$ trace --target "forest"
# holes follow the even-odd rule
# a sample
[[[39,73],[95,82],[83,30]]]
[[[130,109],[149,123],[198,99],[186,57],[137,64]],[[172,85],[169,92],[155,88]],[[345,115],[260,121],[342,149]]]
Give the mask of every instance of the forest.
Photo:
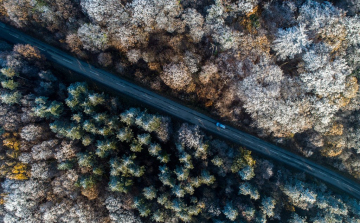
[[[51,222],[121,222],[125,223],[158,222],[269,222],[354,222],[360,220],[360,201],[334,191],[321,182],[307,176],[303,173],[292,170],[255,155],[245,148],[232,145],[205,133],[198,127],[135,107],[128,106],[124,98],[91,89],[86,82],[69,83],[61,79],[63,75],[52,66],[37,49],[29,45],[10,45],[2,40],[0,44],[0,101],[0,124],[1,128],[0,171],[1,186],[0,213],[2,221],[6,223]]]
[[[358,79],[360,67],[360,3],[356,0],[331,1],[313,0],[92,0],[0,0],[0,20],[40,39],[71,53],[75,56],[160,93],[182,100],[185,104],[196,106],[227,123],[359,180],[360,176],[360,136]],[[123,98],[97,90],[85,82],[69,82],[64,80],[60,71],[54,68],[36,48],[29,45],[13,45],[0,41],[0,124],[1,128],[0,171],[1,180],[0,213],[3,222],[212,222],[360,222],[360,205],[358,201],[304,174],[252,153],[247,149],[223,141],[204,132],[200,128],[146,109],[130,105]]]
[[[288,149],[293,152],[356,178],[360,179],[359,108],[358,80],[359,76],[360,36],[359,2],[355,0],[330,1],[298,0],[133,0],[0,0],[0,19],[18,28],[97,66],[132,80],[145,87],[181,100],[186,104],[195,106],[231,125]]]

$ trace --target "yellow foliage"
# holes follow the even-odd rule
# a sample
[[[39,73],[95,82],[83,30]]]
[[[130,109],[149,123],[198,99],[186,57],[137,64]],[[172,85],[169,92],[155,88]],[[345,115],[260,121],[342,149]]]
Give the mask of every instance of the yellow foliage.
[[[343,125],[339,123],[334,123],[332,127],[325,135],[330,135],[334,136],[338,135],[339,136],[343,134]]]
[[[14,137],[12,138],[8,138],[3,140],[3,145],[11,149],[15,150],[19,150],[20,146],[20,142]]]
[[[328,157],[334,157],[338,156],[342,153],[343,149],[342,151],[343,146],[344,146],[342,141],[336,141],[332,142],[328,142],[326,146],[321,150],[322,155]]]
[[[256,34],[257,32],[256,28],[257,29],[260,25],[259,22],[260,14],[259,7],[257,6],[255,7],[254,7],[252,11],[246,14],[246,15],[240,22],[243,27],[248,31],[253,34]]]
[[[353,98],[355,97],[357,92],[358,92],[359,86],[357,82],[357,78],[353,76],[351,76],[347,78],[346,83],[346,91],[345,89],[344,96],[347,98]]]
[[[3,0],[0,0],[0,16],[7,16],[8,15],[6,10],[3,6]]]

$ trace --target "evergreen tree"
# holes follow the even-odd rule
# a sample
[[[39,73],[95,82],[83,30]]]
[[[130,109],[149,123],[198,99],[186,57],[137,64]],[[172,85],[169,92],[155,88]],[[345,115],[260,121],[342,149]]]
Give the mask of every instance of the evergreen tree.
[[[108,156],[109,155],[111,151],[115,151],[117,149],[116,142],[114,140],[108,139],[104,139],[106,140],[99,140],[98,139],[96,147],[97,146],[96,154],[101,158],[104,158]]]
[[[150,144],[150,145],[148,149],[150,155],[154,156],[158,156],[160,154],[161,150],[161,146],[157,143],[154,143]]]
[[[143,190],[143,194],[146,199],[151,200],[155,198],[156,198],[156,194],[157,190],[156,191],[155,187],[151,186],[149,187],[145,187]]]
[[[5,80],[1,82],[1,85],[3,88],[11,90],[11,91],[16,89],[19,85],[19,83],[18,83],[13,80]]]
[[[226,217],[230,220],[234,222],[238,215],[238,212],[234,207],[232,203],[232,202],[227,201],[225,206],[223,212]]]
[[[22,96],[20,92],[16,91],[14,92],[7,92],[1,93],[0,98],[2,102],[6,104],[11,105],[19,103],[20,100]]]

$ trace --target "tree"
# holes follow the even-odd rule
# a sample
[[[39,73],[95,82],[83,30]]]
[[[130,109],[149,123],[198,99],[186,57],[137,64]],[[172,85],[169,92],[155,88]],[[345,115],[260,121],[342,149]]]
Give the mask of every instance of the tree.
[[[5,77],[10,79],[16,76],[18,76],[18,73],[15,72],[14,69],[13,69],[9,67],[7,68],[3,68],[0,70],[2,75],[6,76]]]
[[[6,89],[8,89],[12,91],[16,89],[19,85],[19,83],[14,81],[15,80],[5,80],[1,82],[1,86]]]
[[[286,182],[282,190],[288,197],[291,203],[298,207],[302,209],[307,210],[312,207],[315,203],[317,198],[317,194],[313,187],[310,185],[308,185],[301,181],[296,179],[290,179],[290,180]]]
[[[0,98],[2,102],[9,105],[18,104],[22,96],[20,92],[16,91],[14,92],[5,92],[0,94]]]
[[[307,223],[306,218],[307,217],[302,217],[297,214],[298,213],[294,213],[293,212],[292,217],[293,218],[289,219],[288,223]]]
[[[72,140],[80,140],[83,136],[84,133],[82,127],[72,122],[66,122],[60,121],[59,119],[50,124],[50,128],[53,132],[58,134],[64,137],[66,137]]]
[[[31,60],[38,60],[38,61],[42,59],[43,58],[39,50],[36,48],[28,44],[25,45],[21,44],[17,44],[16,46],[15,44],[13,51],[14,51],[20,54],[26,58],[26,59]]]
[[[141,111],[137,108],[131,108],[129,109],[124,112],[120,114],[120,117],[121,121],[129,126],[133,125],[134,123],[135,125],[135,120],[138,115],[140,112]]]
[[[124,202],[122,198],[123,197],[111,195],[106,198],[105,203],[106,207],[109,212],[110,219],[114,222],[123,223],[141,223],[141,221],[139,217],[135,216],[133,212],[124,208]]]
[[[178,91],[183,90],[192,82],[192,79],[191,74],[188,69],[184,64],[185,63],[181,63],[175,64],[174,63],[170,64],[164,65],[163,72],[160,76],[163,81],[167,85],[171,88]]]
[[[61,102],[53,101],[49,102],[47,97],[42,97],[42,96],[35,99],[36,107],[33,108],[34,114],[42,118],[59,118],[61,115],[63,111],[63,105]]]
[[[76,156],[77,156],[78,164],[80,167],[84,167],[89,168],[94,167],[95,163],[95,155],[92,153],[77,153]]]
[[[151,141],[151,137],[150,134],[146,133],[145,134],[141,134],[137,136],[138,143],[141,145],[149,145]]]
[[[128,127],[123,127],[125,128],[121,128],[118,133],[116,137],[122,142],[126,142],[128,143],[132,141],[134,136],[132,130]]]
[[[274,44],[273,49],[278,53],[276,54],[280,57],[278,58],[282,60],[289,58],[289,59],[293,59],[295,55],[299,54],[306,50],[306,48],[310,45],[312,41],[308,39],[304,25],[299,25],[301,26],[296,26],[285,29],[279,29],[277,36],[278,37],[274,40]]]
[[[100,53],[98,56],[98,62],[101,66],[108,67],[113,63],[111,54],[109,53]]]
[[[246,195],[244,196],[249,195],[250,195],[250,198],[256,200],[258,200],[260,197],[260,195],[257,189],[249,183],[247,182],[246,182],[242,184],[241,185],[239,188],[239,194]]]
[[[190,171],[189,170],[179,166],[176,166],[176,168],[174,172],[176,174],[177,178],[177,180],[182,181],[186,181],[188,179]]]
[[[204,170],[202,170],[201,173],[201,182],[204,184],[208,185],[208,186],[214,183],[216,179],[215,178],[212,174],[211,176],[210,173],[208,171]]]
[[[224,213],[224,214],[229,220],[234,221],[236,220],[234,219],[236,219],[238,215],[238,211],[234,208],[232,202],[227,201],[225,206],[222,212]]]
[[[21,138],[29,142],[32,141],[36,141],[40,139],[45,138],[44,136],[46,135],[45,130],[46,132],[45,126],[39,125],[30,124],[25,126],[21,129],[21,130],[20,134]]]
[[[264,197],[261,202],[261,207],[260,207],[264,215],[265,215],[271,218],[272,217],[274,217],[274,210],[276,202],[276,200],[274,198],[270,197]]]
[[[107,34],[103,31],[102,31],[100,26],[95,25],[91,24],[84,24],[78,29],[77,34],[83,45],[84,49],[86,49],[90,51],[95,53],[100,52],[105,50],[109,47]]]
[[[96,147],[97,145],[96,156],[97,154],[100,158],[104,158],[108,156],[111,151],[115,151],[117,149],[116,142],[112,140],[108,139],[105,140],[99,140],[98,139]]]
[[[249,180],[253,178],[255,176],[254,169],[253,167],[248,165],[238,172],[238,173],[240,176],[242,180]]]
[[[155,143],[151,143],[148,149],[150,155],[154,156],[158,156],[160,154],[161,150],[161,146],[159,144]]]
[[[182,14],[182,18],[186,24],[190,29],[190,35],[192,39],[195,43],[198,43],[201,39],[203,37],[204,33],[203,27],[204,19],[201,14],[194,9],[193,8],[189,8],[185,10],[186,11]]]
[[[151,200],[155,198],[156,198],[156,194],[157,190],[156,191],[155,187],[151,186],[149,187],[145,187],[143,190],[143,194],[146,199]]]

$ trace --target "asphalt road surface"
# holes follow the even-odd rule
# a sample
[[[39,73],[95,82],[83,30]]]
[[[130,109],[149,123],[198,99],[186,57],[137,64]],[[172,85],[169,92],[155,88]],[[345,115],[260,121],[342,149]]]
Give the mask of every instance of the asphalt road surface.
[[[54,62],[80,74],[90,78],[119,92],[120,93],[136,99],[157,109],[170,114],[190,123],[197,125],[206,130],[231,141],[240,144],[253,151],[279,161],[322,180],[336,187],[360,200],[360,185],[345,177],[322,166],[267,142],[248,134],[228,126],[224,129],[220,128],[216,126],[217,121],[209,117],[180,104],[159,95],[155,93],[124,80],[112,74],[94,67],[69,55],[64,52],[53,47],[27,35],[7,25],[0,23],[0,37],[12,43],[17,43],[30,44],[37,47],[47,58],[50,61]]]

